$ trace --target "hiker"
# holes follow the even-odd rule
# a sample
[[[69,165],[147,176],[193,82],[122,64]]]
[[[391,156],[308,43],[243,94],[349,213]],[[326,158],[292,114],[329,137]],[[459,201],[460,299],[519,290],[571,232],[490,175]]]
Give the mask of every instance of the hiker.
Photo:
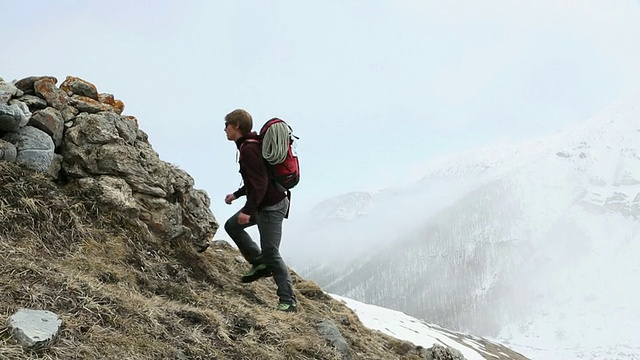
[[[228,140],[235,142],[239,152],[239,166],[244,185],[234,193],[226,195],[225,202],[230,204],[241,196],[246,196],[246,203],[239,211],[228,219],[225,224],[225,230],[237,245],[242,255],[252,266],[250,270],[241,277],[242,283],[250,283],[260,278],[273,276],[277,287],[277,294],[279,298],[278,311],[293,312],[297,311],[296,298],[293,291],[292,279],[287,266],[280,254],[279,250],[282,234],[282,223],[289,209],[289,200],[286,193],[278,189],[276,185],[269,177],[266,164],[262,156],[258,134],[252,131],[253,124],[251,115],[246,110],[238,109],[231,112],[225,116],[225,132]],[[245,229],[257,224],[260,237],[260,247],[257,246]]]

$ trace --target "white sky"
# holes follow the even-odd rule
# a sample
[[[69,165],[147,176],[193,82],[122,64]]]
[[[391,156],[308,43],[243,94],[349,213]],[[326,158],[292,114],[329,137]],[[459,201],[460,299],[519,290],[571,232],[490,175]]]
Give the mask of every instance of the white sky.
[[[224,205],[224,195],[236,189],[240,182],[233,143],[227,142],[223,132],[223,115],[236,108],[244,108],[253,114],[256,128],[273,115],[287,120],[301,139],[297,149],[301,159],[302,183],[294,190],[293,211],[303,210],[328,197],[355,190],[366,190],[400,183],[420,175],[421,167],[435,156],[501,142],[513,142],[550,133],[586,119],[620,97],[638,88],[640,77],[640,2],[636,0],[453,0],[449,1],[387,0],[302,2],[298,1],[249,1],[141,0],[26,2],[0,0],[0,14],[4,28],[0,61],[0,76],[9,81],[33,75],[54,75],[62,82],[67,75],[79,76],[95,84],[100,92],[109,92],[126,103],[125,114],[136,116],[162,159],[179,165],[196,179],[196,187],[205,189],[212,199],[212,210],[221,223],[242,205]]]

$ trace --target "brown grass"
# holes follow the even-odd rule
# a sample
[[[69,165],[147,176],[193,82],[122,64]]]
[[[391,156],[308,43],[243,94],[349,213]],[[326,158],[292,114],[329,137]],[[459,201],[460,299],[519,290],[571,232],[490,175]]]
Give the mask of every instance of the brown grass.
[[[334,321],[354,351],[354,359],[419,359],[417,347],[365,328],[350,309],[323,293],[317,285],[294,274],[295,286],[301,311],[297,314],[279,313],[274,310],[276,299],[273,281],[265,278],[248,285],[239,283],[239,275],[248,268],[238,257],[238,250],[223,242],[217,242],[203,255],[197,253],[187,244],[162,242],[152,236],[137,220],[126,218],[119,212],[54,184],[46,178],[16,165],[0,161],[0,359],[338,359],[342,356],[316,331],[315,324],[324,319]],[[10,337],[6,319],[21,307],[54,311],[63,319],[63,326],[58,337],[50,347],[37,351],[25,350]]]

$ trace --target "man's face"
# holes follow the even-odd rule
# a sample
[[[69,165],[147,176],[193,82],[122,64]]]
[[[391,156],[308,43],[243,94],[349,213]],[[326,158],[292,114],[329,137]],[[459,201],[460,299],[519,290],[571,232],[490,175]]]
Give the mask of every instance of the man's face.
[[[232,124],[228,122],[225,122],[225,129],[224,129],[228,140],[233,141],[234,141],[241,137],[241,135],[237,125]]]

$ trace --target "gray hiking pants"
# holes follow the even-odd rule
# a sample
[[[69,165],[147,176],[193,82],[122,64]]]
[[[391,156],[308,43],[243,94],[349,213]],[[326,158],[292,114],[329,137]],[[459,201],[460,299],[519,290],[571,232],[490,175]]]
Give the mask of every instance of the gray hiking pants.
[[[237,245],[241,253],[246,260],[253,265],[262,263],[266,264],[273,273],[273,277],[277,286],[277,292],[280,302],[291,304],[297,302],[293,291],[292,280],[288,268],[279,252],[279,248],[282,236],[282,226],[284,218],[289,206],[289,200],[286,198],[277,204],[263,208],[256,213],[248,224],[238,224],[238,218],[239,212],[230,217],[225,224],[225,230]],[[257,246],[245,229],[257,224],[260,237],[260,247]]]

